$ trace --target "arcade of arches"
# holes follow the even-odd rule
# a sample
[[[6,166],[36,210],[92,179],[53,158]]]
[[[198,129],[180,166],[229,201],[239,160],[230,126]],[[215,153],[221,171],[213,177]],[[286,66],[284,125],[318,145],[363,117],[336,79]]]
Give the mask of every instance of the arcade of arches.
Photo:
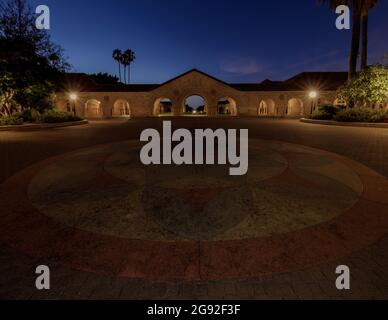
[[[85,108],[83,116],[87,118],[100,118],[105,117],[104,111],[102,107],[102,102],[96,99],[90,99],[85,102]],[[131,110],[128,101],[123,99],[119,99],[114,102],[110,115],[113,117],[131,117]],[[69,104],[66,105],[66,110],[62,107],[63,111],[70,111]]]
[[[105,87],[92,81],[86,74],[68,74],[67,89],[56,93],[57,108],[63,111],[74,111],[78,115],[88,118],[137,117],[198,115],[217,116],[288,117],[298,118],[310,114],[320,102],[340,104],[343,102],[336,100],[336,91],[339,86],[346,81],[347,73],[303,73],[283,82],[266,80],[261,83],[251,84],[230,84],[195,69],[161,84],[137,85],[112,85]],[[331,87],[325,89],[317,84],[319,94],[316,100],[312,100],[309,95],[311,88],[303,88],[303,84],[307,82],[311,85],[314,75],[319,79],[320,83],[331,83]],[[77,101],[69,101],[69,92],[77,92]],[[194,107],[187,103],[194,96]],[[77,89],[82,83],[82,90]]]

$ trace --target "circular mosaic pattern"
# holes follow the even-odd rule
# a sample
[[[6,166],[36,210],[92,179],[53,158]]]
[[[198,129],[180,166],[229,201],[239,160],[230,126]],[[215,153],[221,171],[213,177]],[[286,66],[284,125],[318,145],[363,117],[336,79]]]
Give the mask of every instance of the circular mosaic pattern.
[[[139,144],[130,141],[110,144],[78,151],[44,161],[22,171],[2,185],[0,205],[6,209],[2,215],[3,226],[0,238],[32,254],[55,260],[83,270],[133,277],[142,277],[162,279],[213,279],[254,276],[292,270],[342,257],[376,240],[388,231],[387,200],[385,196],[388,189],[386,178],[349,159],[320,150],[274,141],[251,140],[249,148],[249,170],[247,175],[239,177],[229,176],[229,166],[143,166],[139,160]]]
[[[362,189],[360,179],[355,173],[340,162],[310,151],[298,148],[287,149],[283,144],[256,142],[250,153],[248,174],[240,177],[229,177],[227,166],[144,166],[139,161],[139,148],[129,148],[128,142],[97,148],[67,156],[45,168],[34,177],[29,186],[29,197],[38,210],[53,219],[68,226],[92,232],[130,239],[159,240],[228,240],[253,238],[297,230],[329,220],[355,204]]]

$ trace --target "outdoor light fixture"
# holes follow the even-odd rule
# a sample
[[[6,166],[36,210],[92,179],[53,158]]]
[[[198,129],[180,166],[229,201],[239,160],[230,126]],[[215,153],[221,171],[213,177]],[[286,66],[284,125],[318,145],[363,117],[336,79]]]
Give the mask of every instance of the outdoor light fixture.
[[[317,106],[316,99],[318,96],[318,92],[313,90],[314,91],[310,91],[308,95],[311,100],[311,114],[313,113]]]
[[[72,103],[71,104],[71,110],[75,116],[76,114],[76,100],[78,99],[78,95],[75,93],[71,93],[70,92],[69,97]]]
[[[315,99],[318,95],[319,94],[315,91],[311,91],[309,92],[309,96],[311,99]]]

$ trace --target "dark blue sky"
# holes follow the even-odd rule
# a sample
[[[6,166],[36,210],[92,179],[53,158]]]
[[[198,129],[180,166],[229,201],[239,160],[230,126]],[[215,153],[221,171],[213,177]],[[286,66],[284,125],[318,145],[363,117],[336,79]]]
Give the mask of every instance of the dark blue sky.
[[[111,58],[112,50],[130,48],[136,51],[137,59],[133,67],[132,82],[143,83],[162,82],[193,68],[197,68],[229,82],[251,82],[266,79],[281,80],[303,71],[329,71],[346,70],[348,50],[350,43],[350,31],[340,31],[335,28],[335,14],[326,6],[319,6],[316,0],[281,0],[277,1],[241,0],[85,0],[52,0],[38,1],[32,0],[32,4],[46,4],[51,8],[52,39],[64,48],[69,61],[77,72],[100,72],[117,73],[117,65]],[[370,62],[378,62],[388,50],[388,1],[382,0],[380,4],[370,15]]]

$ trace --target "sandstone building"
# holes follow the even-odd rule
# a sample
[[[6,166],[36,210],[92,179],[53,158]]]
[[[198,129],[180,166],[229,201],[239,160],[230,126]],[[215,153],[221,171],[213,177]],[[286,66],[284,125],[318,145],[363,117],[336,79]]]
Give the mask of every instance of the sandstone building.
[[[228,101],[228,113],[232,116],[291,117],[300,117],[310,114],[317,105],[326,103],[339,104],[335,99],[336,90],[347,80],[347,72],[309,72],[301,73],[285,81],[276,81],[266,80],[260,83],[241,83],[235,84],[227,83],[198,70],[194,69],[161,84],[136,84],[126,85],[122,84],[106,85],[98,84],[86,74],[71,73],[66,75],[62,91],[56,94],[56,104],[58,109],[64,111],[75,111],[77,115],[87,118],[134,117],[146,117],[159,116],[166,111],[166,104],[171,106],[170,114],[176,116],[185,115],[185,102],[187,97],[195,95],[201,96],[204,100],[205,108],[205,114],[209,116],[217,116],[219,112],[218,106],[220,101]]]

